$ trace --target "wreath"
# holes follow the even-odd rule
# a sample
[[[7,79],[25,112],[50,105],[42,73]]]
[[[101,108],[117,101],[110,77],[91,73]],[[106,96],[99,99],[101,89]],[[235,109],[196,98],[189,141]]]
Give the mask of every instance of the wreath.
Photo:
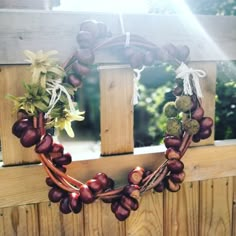
[[[197,142],[210,136],[213,123],[212,118],[204,116],[204,111],[201,100],[202,94],[198,79],[206,75],[204,71],[190,68],[185,64],[189,54],[188,46],[177,47],[171,44],[159,47],[139,36],[128,33],[113,37],[104,23],[91,20],[83,22],[80,26],[80,31],[77,36],[79,47],[67,61],[61,67],[52,56],[56,54],[56,50],[45,53],[39,50],[36,54],[28,50],[24,52],[31,66],[32,76],[31,82],[24,84],[26,93],[20,97],[9,96],[14,103],[14,108],[17,113],[17,119],[12,128],[12,133],[20,139],[20,143],[25,147],[35,146],[35,150],[47,174],[46,183],[50,188],[48,195],[50,202],[59,202],[60,211],[65,214],[72,213],[80,213],[83,204],[89,204],[99,199],[111,205],[111,209],[118,220],[123,221],[129,216],[131,211],[137,210],[139,206],[138,198],[145,192],[152,189],[157,192],[161,192],[165,189],[174,192],[178,191],[185,177],[184,164],[181,160],[192,141]],[[115,181],[104,173],[97,173],[84,184],[66,173],[66,166],[73,162],[70,154],[65,152],[62,144],[54,142],[53,137],[50,133],[50,128],[64,129],[71,138],[75,136],[70,122],[84,120],[83,112],[79,111],[73,100],[76,90],[81,87],[83,78],[89,75],[94,68],[95,51],[108,48],[125,62],[131,65],[137,75],[143,67],[168,61],[176,68],[176,85],[172,92],[176,97],[176,101],[168,102],[164,107],[164,113],[167,117],[166,130],[164,140],[166,148],[165,154],[166,160],[156,170],[146,170],[138,165],[127,174],[128,183],[124,186],[116,188]]]

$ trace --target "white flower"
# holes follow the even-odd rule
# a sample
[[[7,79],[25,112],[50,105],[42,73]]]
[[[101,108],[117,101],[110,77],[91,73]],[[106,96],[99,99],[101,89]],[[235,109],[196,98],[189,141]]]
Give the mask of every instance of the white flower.
[[[58,65],[57,64],[55,58],[51,58],[50,56],[57,54],[57,51],[53,50],[54,51],[49,51],[45,53],[41,50],[35,53],[32,52],[32,51],[26,50],[25,49],[24,53],[28,59],[25,60],[31,64],[32,78],[32,82],[35,83],[40,83],[42,87],[46,87],[46,83],[47,75],[48,72],[53,73],[55,77],[63,77],[64,75],[64,69]]]

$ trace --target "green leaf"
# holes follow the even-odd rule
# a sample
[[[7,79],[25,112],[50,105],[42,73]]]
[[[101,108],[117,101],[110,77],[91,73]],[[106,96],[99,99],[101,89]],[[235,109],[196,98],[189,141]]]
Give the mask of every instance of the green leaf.
[[[33,103],[34,106],[41,111],[46,112],[47,112],[48,108],[47,104],[46,106],[42,101],[37,101]]]

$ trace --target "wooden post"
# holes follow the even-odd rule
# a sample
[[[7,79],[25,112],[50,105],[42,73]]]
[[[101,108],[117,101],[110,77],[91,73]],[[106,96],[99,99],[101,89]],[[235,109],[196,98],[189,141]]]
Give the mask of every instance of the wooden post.
[[[133,73],[132,69],[128,66],[120,65],[116,65],[112,66],[100,66],[100,88],[101,98],[100,102],[101,112],[100,110],[101,118],[101,156],[117,154],[132,153],[133,151],[133,84]]]
[[[6,95],[9,94],[16,96],[22,96],[24,93],[23,81],[27,82],[30,77],[30,72],[26,66],[1,66],[0,69],[0,128],[1,126],[0,133],[2,149],[2,156],[4,165],[13,165],[29,163],[34,163],[39,162],[38,158],[36,154],[32,148],[23,148],[18,138],[15,137],[11,132],[11,128],[16,120],[16,113],[12,112],[13,108],[13,104],[10,100],[6,98]]]

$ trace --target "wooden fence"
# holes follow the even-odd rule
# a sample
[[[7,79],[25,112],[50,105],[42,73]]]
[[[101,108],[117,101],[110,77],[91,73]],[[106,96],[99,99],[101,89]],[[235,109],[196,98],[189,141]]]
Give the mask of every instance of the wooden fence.
[[[11,11],[1,10],[0,15],[0,135],[2,147],[3,165],[0,169],[0,235],[69,235],[83,235],[87,236],[106,235],[134,236],[158,235],[173,236],[171,235],[220,236],[236,235],[236,140],[231,140],[219,142],[214,142],[213,136],[208,140],[188,150],[184,158],[185,167],[187,178],[180,191],[176,193],[171,193],[166,191],[162,194],[149,192],[141,198],[139,211],[132,213],[127,222],[118,222],[110,210],[110,206],[98,201],[93,204],[85,206],[82,213],[75,215],[62,215],[59,211],[57,205],[49,203],[47,198],[48,188],[45,184],[45,174],[33,151],[21,147],[18,141],[11,133],[11,127],[16,118],[11,111],[12,104],[5,97],[7,93],[18,95],[22,93],[22,80],[29,79],[29,73],[26,69],[22,51],[26,49],[33,50],[50,50],[55,49],[59,51],[61,61],[65,60],[76,47],[75,38],[79,30],[79,25],[83,20],[92,19],[104,21],[112,30],[114,34],[121,34],[120,16],[113,14],[83,13],[57,13],[34,11]],[[84,161],[74,161],[69,168],[69,174],[81,180],[86,180],[99,171],[107,173],[121,184],[126,181],[126,174],[129,170],[138,165],[148,168],[156,167],[164,160],[163,153],[152,148],[133,150],[133,108],[131,104],[133,80],[131,69],[123,65],[112,55],[102,52],[95,56],[98,64],[116,63],[116,69],[107,66],[100,68],[101,114],[101,153],[107,157]],[[203,103],[208,115],[214,117],[215,102],[216,62],[222,60],[236,60],[236,17],[202,16],[184,18],[179,16],[133,15],[122,15],[125,30],[143,36],[158,45],[166,43],[185,44],[189,46],[191,51],[191,64],[206,71],[208,75],[207,79],[201,82],[205,95]]]

